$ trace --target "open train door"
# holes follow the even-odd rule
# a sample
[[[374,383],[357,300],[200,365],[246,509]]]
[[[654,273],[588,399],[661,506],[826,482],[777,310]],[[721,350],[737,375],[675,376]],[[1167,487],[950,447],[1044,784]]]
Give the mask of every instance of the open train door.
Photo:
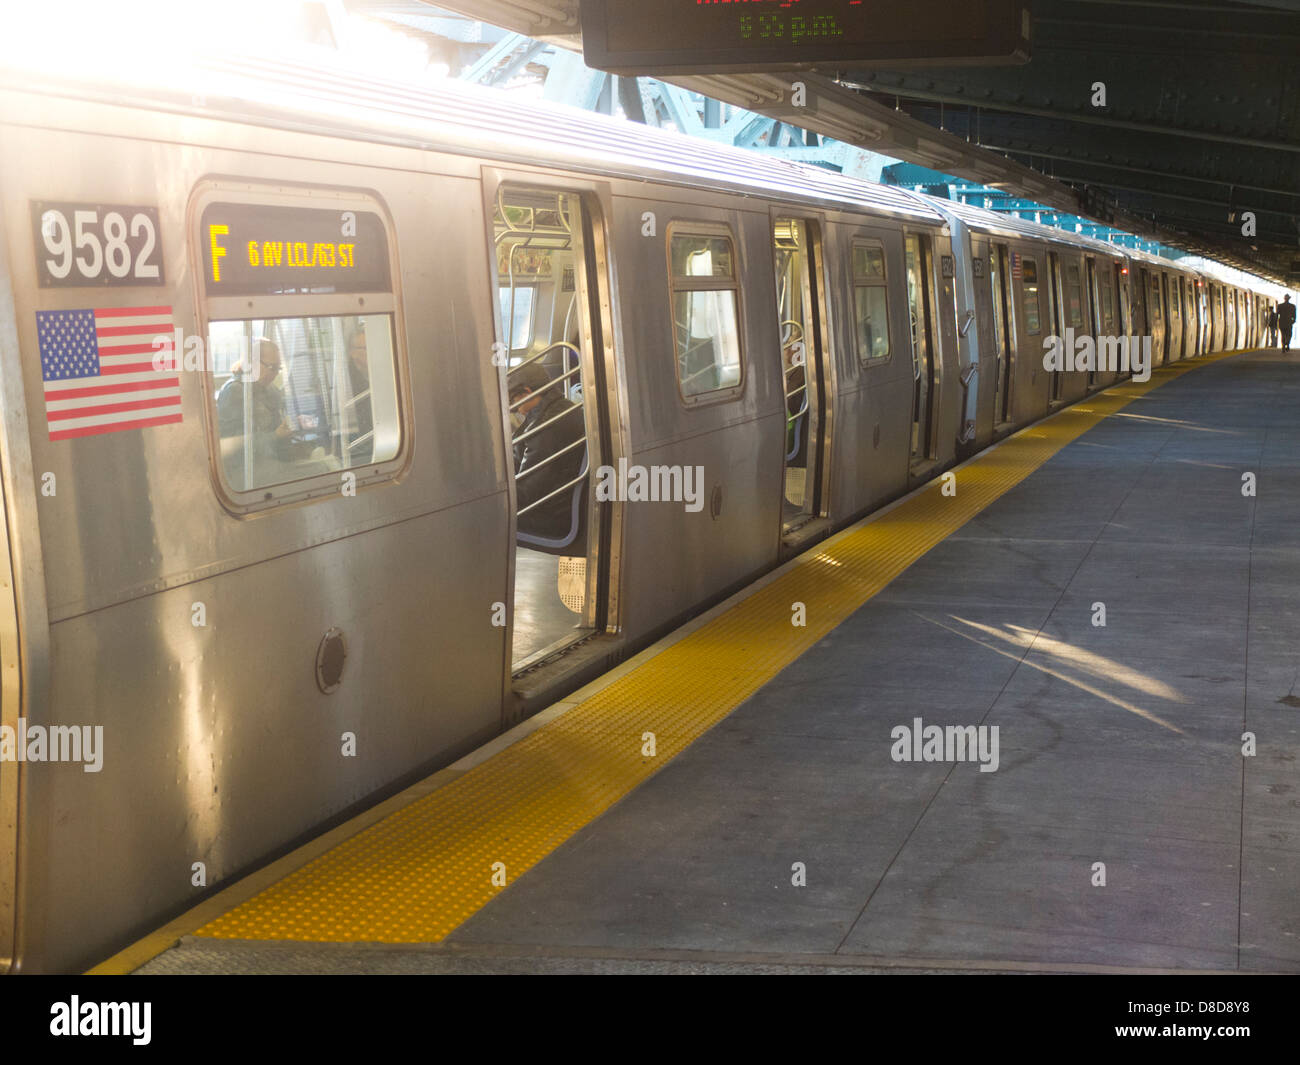
[[[621,516],[621,503],[601,500],[595,488],[600,470],[616,463],[613,425],[622,423],[618,408],[605,222],[609,207],[602,186],[488,169],[484,171],[498,312],[497,351],[504,371],[514,476],[514,535],[510,548],[511,591],[509,617],[511,676],[530,674],[529,684],[541,691],[552,679],[583,663],[575,647],[616,624],[617,607],[610,589],[618,587],[615,521]],[[514,684],[515,694],[526,701],[535,693]]]
[[[1049,279],[1048,291],[1051,308],[1050,318],[1055,336],[1065,337],[1063,322],[1064,308],[1064,295],[1062,271],[1059,255],[1056,251],[1048,251]],[[1051,406],[1063,403],[1065,376],[1065,370],[1052,370],[1050,376],[1049,402]]]
[[[829,527],[826,519],[829,478],[827,441],[832,408],[829,400],[831,389],[826,336],[826,302],[823,278],[823,249],[820,224],[815,218],[778,216],[773,218],[773,245],[786,417],[784,421],[784,460],[781,539],[784,549],[795,549]]]

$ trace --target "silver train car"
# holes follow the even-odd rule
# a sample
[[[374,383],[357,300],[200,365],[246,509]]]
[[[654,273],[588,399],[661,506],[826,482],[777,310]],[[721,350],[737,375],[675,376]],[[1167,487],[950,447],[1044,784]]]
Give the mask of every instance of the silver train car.
[[[1011,432],[1126,376],[1118,366],[1059,373],[1044,369],[1044,339],[1058,333],[1151,335],[1157,364],[1260,342],[1263,298],[1163,261],[1015,219],[606,120],[453,87],[434,90],[282,63],[222,60],[192,72],[201,89],[52,79],[0,70],[0,469],[3,492],[0,709],[0,958],[10,970],[64,971],[91,964],[259,864],[467,752],[796,553]]]

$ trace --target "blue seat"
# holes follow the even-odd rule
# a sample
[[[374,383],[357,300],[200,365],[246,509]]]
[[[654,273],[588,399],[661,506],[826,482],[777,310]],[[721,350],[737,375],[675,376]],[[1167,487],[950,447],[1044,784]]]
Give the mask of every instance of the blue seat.
[[[586,496],[588,485],[589,456],[584,446],[582,463],[578,475],[584,479],[571,489],[570,526],[568,531],[563,537],[549,538],[522,532],[517,533],[517,543],[550,554],[564,556],[585,556],[587,552],[586,532],[587,518]]]

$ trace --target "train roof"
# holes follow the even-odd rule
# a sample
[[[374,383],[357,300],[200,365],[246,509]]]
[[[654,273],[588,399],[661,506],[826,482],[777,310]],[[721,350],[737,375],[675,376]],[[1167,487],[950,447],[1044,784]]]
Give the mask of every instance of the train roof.
[[[989,210],[958,201],[944,201],[944,205],[973,229],[994,236],[1027,238],[1082,247],[1113,257],[1123,257],[1128,254],[1128,249],[1120,248],[1088,236],[1049,226],[1013,215]]]
[[[150,75],[153,68],[133,71],[131,80],[108,78],[70,82],[0,67],[0,83],[22,90],[68,95],[335,134],[353,138],[524,163],[560,165],[590,173],[666,181],[824,204],[832,208],[857,208],[941,225],[943,217],[923,199],[899,188],[873,184],[830,171],[563,106],[533,101],[457,81],[421,82],[390,80],[344,68],[305,64],[300,61],[237,57],[204,57],[184,67],[184,84]]]
[[[594,113],[527,99],[456,81],[415,81],[384,78],[349,68],[333,52],[322,50],[318,61],[240,56],[198,56],[192,62],[136,66],[127,77],[117,71],[94,78],[57,79],[37,71],[0,65],[0,85],[17,90],[49,93],[343,136],[363,140],[532,164],[540,162],[597,174],[663,181],[813,203],[832,209],[863,209],[888,216],[939,224],[951,213],[979,232],[1086,248],[1111,257],[1143,259],[1170,269],[1184,269],[1167,260],[1010,215],[847,176],[818,167],[772,157]]]

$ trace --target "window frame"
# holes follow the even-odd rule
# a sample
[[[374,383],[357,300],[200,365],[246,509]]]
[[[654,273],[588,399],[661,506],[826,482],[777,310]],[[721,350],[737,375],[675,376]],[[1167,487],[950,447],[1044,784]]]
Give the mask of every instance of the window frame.
[[[888,252],[884,241],[878,237],[854,236],[850,239],[848,276],[851,297],[850,304],[854,343],[859,365],[864,368],[887,365],[892,362],[894,353],[889,284]],[[885,318],[889,348],[887,354],[880,356],[869,355],[865,357],[861,349],[857,304],[857,292],[858,288],[882,288],[885,294]],[[860,247],[872,248],[880,251],[884,274],[882,280],[858,281],[854,264],[855,251]]]
[[[1087,304],[1085,296],[1084,269],[1080,261],[1071,262],[1067,261],[1062,263],[1063,274],[1062,283],[1064,306],[1064,317],[1067,326],[1079,330],[1087,330]],[[1077,294],[1077,322],[1072,305],[1072,291]]]
[[[211,486],[223,508],[236,517],[248,517],[280,508],[340,497],[342,474],[353,473],[357,490],[398,481],[410,467],[414,446],[409,368],[396,228],[385,201],[373,190],[345,187],[247,179],[205,178],[196,184],[190,195],[186,223],[196,324],[204,343],[204,364],[199,374],[204,395],[202,405]],[[398,448],[392,459],[308,475],[294,480],[239,491],[226,480],[216,406],[216,384],[210,339],[212,322],[371,316],[390,318]],[[381,221],[386,244],[390,287],[387,292],[208,296],[205,286],[204,246],[199,229],[204,211],[215,202],[260,207],[322,209],[371,213]]]
[[[1021,271],[1020,284],[1024,313],[1026,336],[1043,336],[1043,321],[1042,294],[1043,284],[1038,268],[1037,253],[1032,254],[1025,253],[1021,255]],[[1028,292],[1032,288],[1036,310],[1037,328],[1033,329],[1029,328],[1029,303]],[[1027,281],[1027,264],[1033,264],[1034,282]]]
[[[747,367],[743,287],[740,276],[739,243],[730,224],[690,220],[674,219],[667,226],[665,244],[665,261],[668,289],[668,313],[673,377],[679,399],[686,409],[710,406],[735,400],[743,394],[747,381]],[[735,295],[737,349],[740,375],[736,384],[687,396],[683,389],[676,331],[675,306],[677,295],[683,292],[713,292],[732,291]],[[722,283],[720,278],[677,278],[673,266],[673,240],[680,237],[721,238],[729,242],[733,267],[730,283]]]

